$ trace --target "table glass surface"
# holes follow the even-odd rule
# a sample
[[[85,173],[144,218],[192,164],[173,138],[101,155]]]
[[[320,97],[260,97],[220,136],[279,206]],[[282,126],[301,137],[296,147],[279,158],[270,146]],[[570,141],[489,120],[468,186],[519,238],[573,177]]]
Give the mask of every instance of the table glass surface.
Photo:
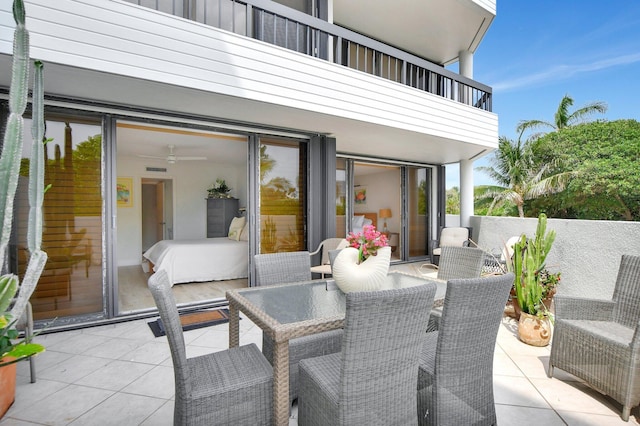
[[[345,294],[337,288],[327,290],[327,280],[316,280],[309,282],[304,282],[281,286],[263,287],[237,291],[237,293],[249,301],[259,309],[281,324],[288,324],[308,320],[332,317],[344,317],[346,308],[346,301]]]
[[[260,310],[281,324],[290,324],[308,320],[315,320],[323,318],[344,317],[346,309],[346,296],[336,285],[333,279],[322,279],[275,286],[259,287],[239,290],[235,292],[246,299]],[[401,273],[392,272],[387,275],[383,288],[390,289],[423,285],[427,282],[435,283],[437,287],[435,300],[443,299],[446,291],[446,284],[437,280],[413,276]]]

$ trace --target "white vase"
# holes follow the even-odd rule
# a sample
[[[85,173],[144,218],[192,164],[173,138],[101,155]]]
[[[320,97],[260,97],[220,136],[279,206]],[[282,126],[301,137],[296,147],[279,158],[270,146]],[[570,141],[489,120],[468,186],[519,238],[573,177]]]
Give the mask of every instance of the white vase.
[[[358,265],[359,250],[351,247],[342,249],[333,262],[332,271],[332,275],[337,285],[343,292],[366,291],[380,290],[385,283],[389,268],[391,253],[391,249],[389,246],[378,249],[376,256],[371,256]]]

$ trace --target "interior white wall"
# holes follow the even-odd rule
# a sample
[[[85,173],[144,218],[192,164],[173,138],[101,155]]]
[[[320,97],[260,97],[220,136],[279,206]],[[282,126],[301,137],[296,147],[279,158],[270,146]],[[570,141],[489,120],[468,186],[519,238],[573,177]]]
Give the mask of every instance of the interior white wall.
[[[133,178],[133,207],[117,207],[117,250],[118,266],[140,265],[142,252],[141,178],[154,178],[173,179],[174,239],[200,239],[206,237],[206,205],[207,189],[218,178],[224,179],[231,188],[231,195],[239,199],[240,207],[247,207],[247,193],[246,164],[241,167],[229,164],[221,164],[209,161],[179,161],[175,164],[161,163],[133,157],[126,157],[117,159],[117,176]],[[146,172],[146,166],[166,167],[167,172]]]
[[[387,227],[390,232],[400,232],[401,180],[399,169],[394,169],[383,172],[368,174],[354,178],[354,184],[367,187],[367,201],[365,205],[359,204],[354,204],[354,210],[355,214],[366,212],[373,212],[379,215],[379,210],[385,208],[391,209],[393,216],[387,220]],[[375,224],[377,229],[382,231],[384,224],[384,219],[378,218],[378,224]]]

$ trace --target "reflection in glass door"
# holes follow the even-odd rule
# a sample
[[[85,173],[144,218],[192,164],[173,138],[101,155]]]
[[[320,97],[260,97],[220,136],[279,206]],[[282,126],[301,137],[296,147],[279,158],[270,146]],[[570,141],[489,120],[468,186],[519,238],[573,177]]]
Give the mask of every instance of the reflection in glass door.
[[[346,220],[345,220],[347,208],[347,175],[346,166],[347,160],[339,157],[336,161],[336,233],[334,237],[339,238],[344,238],[346,235]]]
[[[41,320],[87,314],[103,313],[102,248],[102,209],[101,176],[102,130],[101,120],[83,117],[55,115],[46,111],[46,137],[52,140],[45,145],[45,184],[51,186],[44,196],[43,211],[43,231],[42,248],[48,255],[47,263],[31,299],[35,320]],[[26,244],[26,237],[29,209],[27,194],[28,178],[19,179],[15,208],[14,235],[10,247],[12,271],[22,276],[26,269],[29,256]],[[28,163],[30,143],[24,143],[23,160]],[[31,120],[25,118],[25,135],[30,134]],[[28,175],[28,165],[24,170]]]
[[[409,258],[421,258],[428,256],[429,226],[429,202],[430,198],[429,194],[431,170],[429,168],[411,167],[407,167],[408,218],[407,222],[409,239],[408,244],[409,254]]]
[[[260,138],[260,215],[259,219],[260,235],[260,253],[266,253],[287,252],[305,250],[306,246],[306,208],[307,166],[306,143],[296,141],[272,138]]]

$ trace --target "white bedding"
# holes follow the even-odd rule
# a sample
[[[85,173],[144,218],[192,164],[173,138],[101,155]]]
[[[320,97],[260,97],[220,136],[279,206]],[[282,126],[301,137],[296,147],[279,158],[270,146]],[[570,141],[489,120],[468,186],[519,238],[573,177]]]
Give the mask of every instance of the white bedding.
[[[244,278],[248,277],[248,242],[232,240],[226,237],[195,240],[163,240],[155,244],[144,253],[143,257],[149,260],[154,266],[153,271],[165,270],[172,285],[178,283],[210,281]]]

